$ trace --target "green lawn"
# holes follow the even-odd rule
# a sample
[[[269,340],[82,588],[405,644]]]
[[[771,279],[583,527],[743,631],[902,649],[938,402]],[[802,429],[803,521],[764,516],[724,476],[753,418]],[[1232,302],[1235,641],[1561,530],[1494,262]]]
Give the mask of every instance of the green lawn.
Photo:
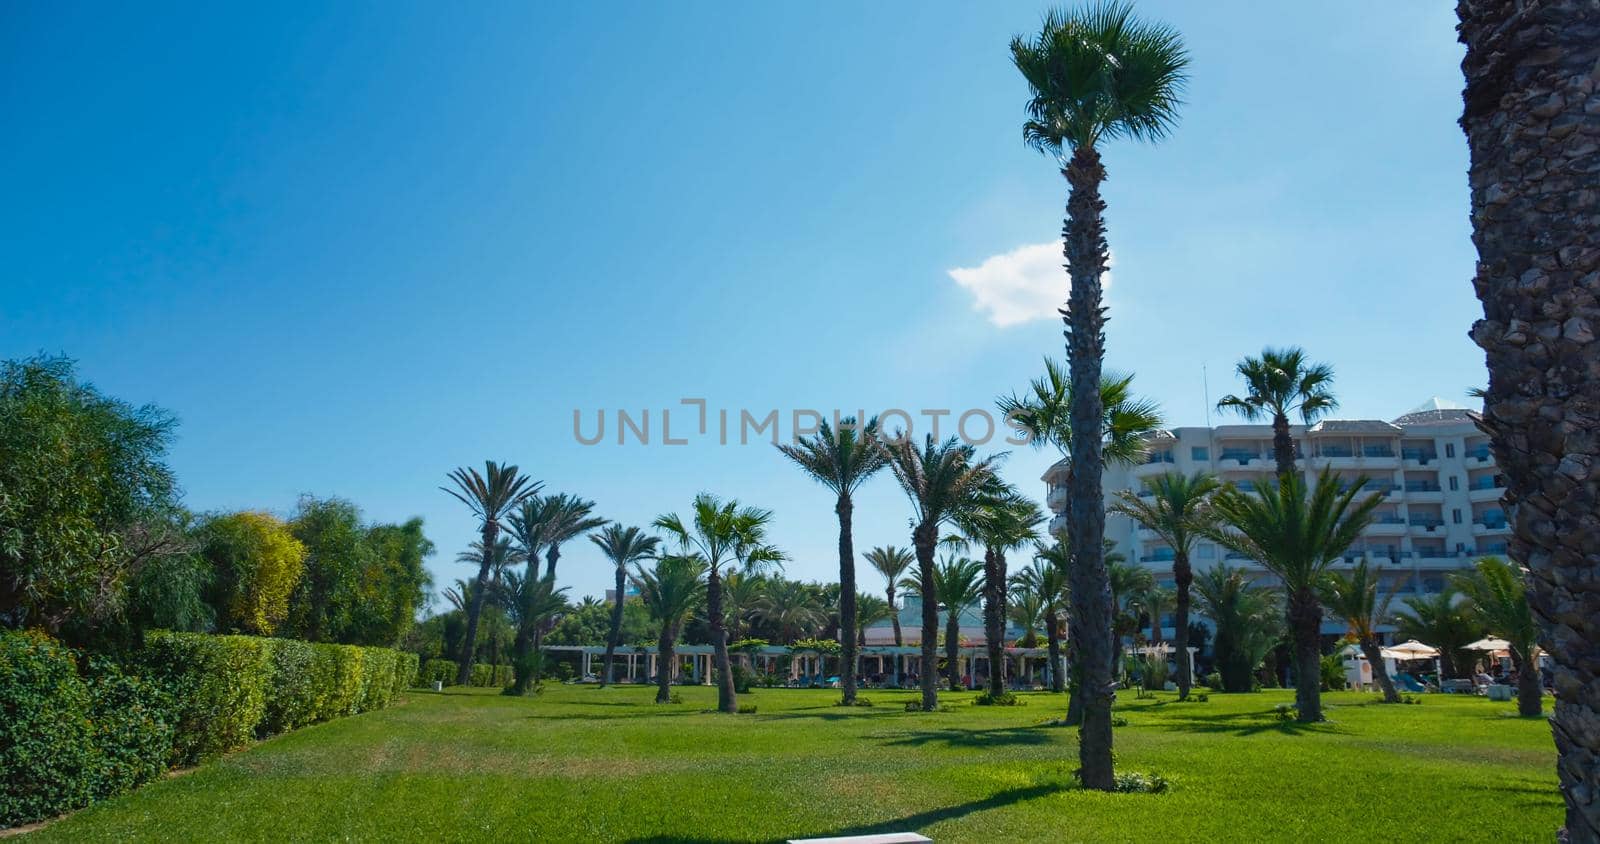
[[[1551,840],[1562,814],[1548,725],[1512,717],[1512,704],[1436,695],[1419,706],[1375,706],[1368,695],[1330,694],[1329,723],[1308,728],[1276,722],[1271,709],[1290,694],[1212,695],[1206,703],[1175,703],[1173,694],[1142,701],[1125,692],[1118,709],[1130,723],[1117,731],[1119,767],[1168,775],[1175,789],[1160,795],[1087,793],[1071,788],[1076,734],[1041,722],[1060,713],[1063,697],[1030,693],[1023,708],[972,707],[972,694],[949,695],[950,712],[904,713],[910,693],[870,691],[875,707],[846,710],[833,706],[837,691],[760,690],[743,699],[759,706],[759,715],[713,715],[714,689],[684,688],[682,704],[655,707],[651,688],[552,687],[538,698],[512,699],[480,691],[414,692],[399,706],[297,731],[79,813],[28,836],[31,841],[321,839],[752,841],[891,830],[919,830],[939,841],[1006,840]]]

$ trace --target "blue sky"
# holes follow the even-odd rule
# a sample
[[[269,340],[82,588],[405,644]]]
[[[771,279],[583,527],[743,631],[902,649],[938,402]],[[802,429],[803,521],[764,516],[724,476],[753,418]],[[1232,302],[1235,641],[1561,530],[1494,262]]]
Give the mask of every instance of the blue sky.
[[[194,509],[290,509],[299,493],[348,496],[376,520],[422,515],[441,550],[431,565],[442,584],[467,572],[452,560],[475,530],[465,509],[435,488],[454,465],[513,460],[548,486],[597,500],[602,515],[640,525],[708,490],[776,510],[773,532],[797,577],[836,577],[832,500],[763,445],[578,445],[572,411],[661,409],[700,396],[714,409],[991,408],[994,396],[1020,388],[1062,344],[1052,305],[1066,289],[1048,248],[1060,229],[1066,187],[1052,165],[1020,142],[1025,87],[1007,59],[1008,38],[1036,27],[1042,4],[281,4],[266,9],[9,3],[0,19],[0,356],[66,352],[106,392],[171,408],[183,423],[171,457]],[[1112,268],[1108,365],[1131,371],[1177,426],[1206,422],[1201,366],[1208,368],[1211,400],[1234,388],[1232,363],[1267,344],[1299,344],[1335,366],[1345,415],[1390,418],[1434,394],[1456,401],[1485,380],[1482,355],[1465,336],[1476,315],[1453,14],[1445,4],[1351,3],[1334,10],[1303,4],[1140,2],[1141,14],[1178,26],[1193,53],[1193,77],[1178,130],[1159,147],[1119,143],[1105,149]],[[909,507],[886,474],[870,483],[857,506],[857,547],[907,542]],[[610,576],[587,544],[565,548],[561,573],[574,594],[598,594]],[[1005,474],[1031,491],[1052,454],[1013,452]]]

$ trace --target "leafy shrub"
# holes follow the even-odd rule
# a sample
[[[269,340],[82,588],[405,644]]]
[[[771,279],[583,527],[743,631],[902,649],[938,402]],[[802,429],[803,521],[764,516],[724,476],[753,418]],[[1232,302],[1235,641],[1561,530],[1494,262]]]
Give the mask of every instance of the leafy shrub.
[[[988,692],[981,693],[974,700],[972,704],[982,706],[1018,706],[1025,705],[1025,701],[1013,692],[1004,691],[998,694],[992,694]]]
[[[268,687],[264,717],[259,729],[260,734],[267,735],[283,732],[311,723],[326,715],[333,670],[332,653],[310,643],[291,640],[274,640],[272,659],[272,682]]]
[[[1402,694],[1400,697],[1400,703],[1408,705],[1419,705],[1423,702],[1421,696],[1413,694]]]
[[[96,752],[96,763],[92,773],[91,798],[101,799],[123,793],[162,775],[171,752],[174,731],[167,719],[173,702],[155,685],[123,671],[115,662],[100,656],[88,659],[87,671],[92,739]]]
[[[753,704],[740,704],[737,710],[739,714],[756,714],[757,710],[757,705]]]
[[[674,704],[682,704],[683,700],[681,693],[674,691],[669,696],[669,703]]]
[[[173,701],[174,728],[173,764],[187,765],[249,743],[265,716],[268,683],[272,673],[271,640],[244,636],[221,636],[155,631],[148,634],[141,661],[150,678],[160,684]]]
[[[1117,772],[1114,779],[1114,791],[1121,793],[1138,793],[1161,794],[1170,790],[1171,784],[1169,780],[1156,773],[1145,774],[1136,772]]]
[[[409,687],[422,685],[420,677],[421,661],[418,654],[401,650],[397,655],[397,664],[393,690],[391,697],[397,697]]]
[[[1296,719],[1298,713],[1297,704],[1281,703],[1274,708],[1274,714],[1277,721],[1283,722],[1292,721]]]
[[[1204,685],[1213,690],[1222,691],[1223,685],[1221,673],[1214,671],[1205,675],[1203,679]]]
[[[453,686],[455,682],[457,665],[454,661],[440,658],[431,658],[421,664],[418,676],[420,686],[431,687],[434,682],[439,682],[446,687]]]
[[[1113,716],[1111,722],[1113,727],[1127,727],[1129,724],[1128,720],[1124,717],[1120,716]]]
[[[1321,685],[1322,691],[1334,691],[1346,689],[1348,684],[1346,671],[1343,656],[1338,652],[1322,656],[1319,662]]]
[[[1145,656],[1140,665],[1142,686],[1146,691],[1158,691],[1164,689],[1169,675],[1169,666],[1165,655],[1152,653]]]
[[[741,694],[748,693],[756,679],[755,674],[741,665],[735,664],[730,668],[736,693]]]

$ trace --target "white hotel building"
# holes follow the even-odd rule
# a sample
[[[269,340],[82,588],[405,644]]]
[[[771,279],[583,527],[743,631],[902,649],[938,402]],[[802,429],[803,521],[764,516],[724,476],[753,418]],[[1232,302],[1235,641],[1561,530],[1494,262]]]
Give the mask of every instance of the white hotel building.
[[[1510,530],[1500,501],[1504,491],[1487,436],[1477,429],[1469,411],[1435,400],[1393,420],[1328,420],[1292,428],[1301,469],[1315,474],[1327,467],[1349,485],[1366,476],[1368,489],[1386,493],[1373,522],[1344,557],[1346,566],[1366,556],[1383,569],[1383,588],[1393,593],[1395,610],[1406,597],[1440,592],[1450,574],[1465,568],[1481,555],[1505,555]],[[1168,472],[1193,473],[1204,469],[1244,489],[1271,481],[1275,472],[1270,424],[1178,428],[1154,434],[1146,462],[1135,466],[1108,466],[1102,483],[1108,500],[1121,489],[1143,490],[1143,480]],[[1161,586],[1172,587],[1172,548],[1128,517],[1108,513],[1106,535],[1127,558],[1149,567]],[[1259,564],[1202,539],[1194,550],[1190,562],[1197,572],[1222,562],[1271,579]],[[1067,460],[1047,471],[1048,505],[1056,515],[1052,529],[1065,525]],[[1329,619],[1323,632],[1341,634],[1344,626]]]

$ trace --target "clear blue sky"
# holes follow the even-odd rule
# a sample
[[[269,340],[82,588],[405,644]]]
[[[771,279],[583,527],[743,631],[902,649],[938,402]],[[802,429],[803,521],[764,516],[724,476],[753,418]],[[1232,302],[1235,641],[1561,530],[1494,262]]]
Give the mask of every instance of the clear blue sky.
[[[555,489],[595,498],[603,515],[641,525],[705,489],[777,510],[774,532],[800,578],[836,577],[832,500],[764,445],[578,446],[572,435],[572,410],[661,408],[693,395],[725,408],[970,408],[1022,386],[1061,345],[1047,247],[1059,233],[1065,188],[1054,167],[1019,140],[1025,87],[1007,59],[1008,37],[1036,26],[1043,5],[937,4],[280,4],[257,9],[11,2],[0,20],[0,356],[64,351],[106,392],[171,408],[183,422],[172,456],[192,507],[290,509],[299,493],[348,496],[379,520],[422,515],[441,551],[431,564],[442,585],[467,571],[452,560],[475,530],[465,509],[436,489],[449,468],[490,458],[514,461]],[[1201,366],[1209,367],[1211,399],[1234,388],[1231,364],[1267,344],[1297,343],[1335,366],[1346,415],[1390,418],[1434,394],[1458,401],[1485,379],[1481,354],[1464,336],[1475,315],[1454,19],[1446,4],[1372,2],[1349,5],[1141,2],[1141,13],[1179,27],[1194,59],[1181,126],[1159,147],[1119,143],[1106,148],[1112,275],[1108,364],[1132,371],[1177,425],[1206,422]],[[870,484],[857,508],[857,547],[907,542],[909,508],[886,474]],[[588,544],[567,548],[561,572],[575,595],[599,593],[610,576]],[[1051,454],[1013,453],[1006,475],[1033,492]]]

